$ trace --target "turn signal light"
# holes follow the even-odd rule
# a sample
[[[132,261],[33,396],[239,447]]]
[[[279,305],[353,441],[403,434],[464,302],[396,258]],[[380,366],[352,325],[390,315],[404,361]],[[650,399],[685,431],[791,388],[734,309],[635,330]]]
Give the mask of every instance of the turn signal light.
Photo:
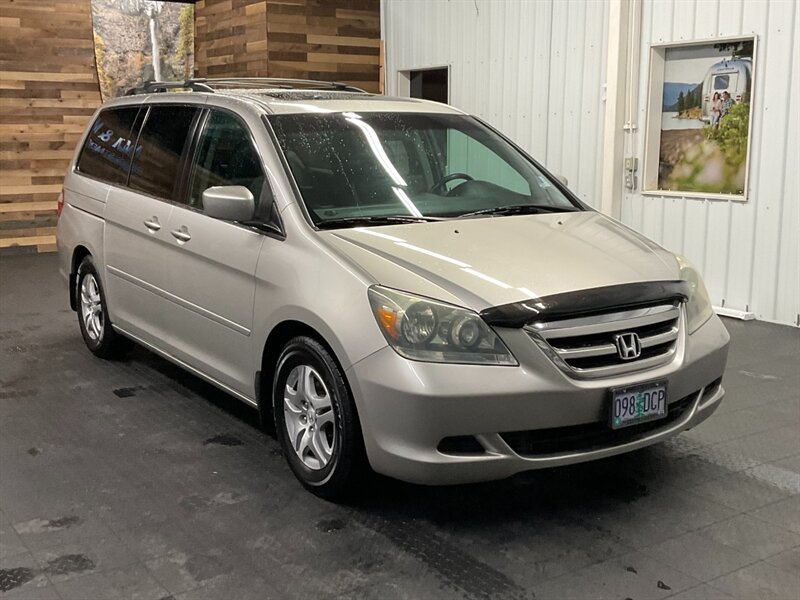
[[[62,212],[64,204],[64,193],[63,188],[58,197],[57,204],[57,208],[56,210],[57,216],[60,216]]]
[[[378,308],[377,313],[378,319],[381,326],[389,337],[396,340],[398,336],[397,327],[397,320],[398,314],[390,309],[382,306]]]

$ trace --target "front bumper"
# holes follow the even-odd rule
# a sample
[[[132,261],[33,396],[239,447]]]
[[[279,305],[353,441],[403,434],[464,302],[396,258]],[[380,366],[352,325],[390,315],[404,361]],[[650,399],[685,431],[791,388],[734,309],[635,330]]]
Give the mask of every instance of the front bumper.
[[[638,449],[671,437],[704,421],[718,407],[724,394],[720,381],[725,368],[729,337],[720,320],[715,316],[682,343],[681,351],[672,362],[655,369],[603,380],[583,381],[566,376],[519,329],[496,330],[520,362],[518,367],[482,366],[424,363],[403,359],[388,346],[352,366],[347,373],[358,408],[368,456],[374,471],[406,481],[425,484],[451,484],[501,479],[526,470],[564,465],[602,458]],[[598,427],[607,420],[609,389],[658,379],[668,381],[670,416],[637,432],[621,430],[582,445],[577,438],[574,447],[531,452],[520,449],[530,447],[511,442],[528,433],[564,431],[566,436],[578,429]],[[464,453],[438,450],[443,438],[470,436],[480,444],[478,452]]]

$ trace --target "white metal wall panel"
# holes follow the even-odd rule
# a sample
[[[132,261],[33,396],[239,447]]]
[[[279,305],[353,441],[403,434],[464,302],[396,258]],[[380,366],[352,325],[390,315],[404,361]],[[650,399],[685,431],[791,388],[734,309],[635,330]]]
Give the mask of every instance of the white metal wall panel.
[[[800,300],[800,74],[800,9],[795,8],[794,20],[793,45],[791,52],[791,69],[794,74],[786,104],[789,114],[789,119],[787,133],[787,148],[785,158],[785,175],[784,188],[781,195],[780,240],[777,269],[778,276],[775,303],[775,320],[782,320],[783,316],[790,317],[799,310]],[[795,323],[800,326],[800,317]]]
[[[508,135],[551,170],[568,178],[572,189],[590,205],[599,206],[600,175],[608,8],[606,2],[575,0],[455,0],[384,0],[386,93],[396,93],[398,71],[438,66],[450,66],[450,102],[457,107],[479,116]]]
[[[800,325],[800,122],[800,51],[798,47],[800,12],[796,0],[643,0],[636,103],[639,129],[626,140],[627,155],[638,157],[642,166],[651,43],[701,39],[756,33],[758,37],[748,203],[624,194],[621,220],[667,247],[690,258],[704,274],[714,304],[755,312],[758,318]],[[586,202],[598,208],[603,147],[604,85],[608,38],[608,2],[597,0],[384,0],[387,93],[397,93],[397,71],[450,65],[450,103],[482,117],[515,140],[550,169],[569,178],[571,187]]]
[[[682,253],[700,268],[715,305],[754,312],[757,318],[784,323],[800,324],[800,191],[798,181],[800,166],[800,132],[797,113],[800,108],[800,50],[798,46],[798,3],[792,0],[644,0],[642,8],[640,91],[638,101],[638,124],[645,124],[650,44],[655,43],[754,34],[758,35],[749,179],[749,194],[747,203],[665,197],[628,193],[623,199],[622,220],[672,250]],[[629,150],[643,162],[644,132],[640,131],[629,142]]]

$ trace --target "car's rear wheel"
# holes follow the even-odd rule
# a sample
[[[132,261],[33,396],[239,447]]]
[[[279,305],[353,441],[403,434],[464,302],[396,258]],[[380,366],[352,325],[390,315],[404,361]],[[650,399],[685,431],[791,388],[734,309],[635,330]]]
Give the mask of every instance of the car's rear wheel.
[[[305,336],[299,336],[289,341],[281,353],[275,373],[273,389],[273,403],[276,432],[287,460],[294,474],[305,487],[318,496],[332,500],[344,500],[357,491],[359,483],[367,470],[363,440],[354,402],[341,370],[329,351],[315,339]]]
[[[79,265],[76,280],[76,290],[78,321],[83,338],[89,350],[99,357],[104,358],[115,358],[120,356],[130,349],[132,343],[115,332],[112,327],[109,319],[105,296],[99,275],[91,257],[87,255]]]

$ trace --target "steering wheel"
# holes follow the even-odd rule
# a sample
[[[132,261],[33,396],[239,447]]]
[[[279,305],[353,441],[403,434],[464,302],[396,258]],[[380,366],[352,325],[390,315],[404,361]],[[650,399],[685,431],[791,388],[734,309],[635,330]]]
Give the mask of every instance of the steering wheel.
[[[449,182],[455,180],[462,179],[466,181],[472,181],[475,179],[466,173],[456,172],[457,173],[452,173],[443,177],[430,188],[429,192],[438,194],[442,191],[445,191],[445,185]]]

